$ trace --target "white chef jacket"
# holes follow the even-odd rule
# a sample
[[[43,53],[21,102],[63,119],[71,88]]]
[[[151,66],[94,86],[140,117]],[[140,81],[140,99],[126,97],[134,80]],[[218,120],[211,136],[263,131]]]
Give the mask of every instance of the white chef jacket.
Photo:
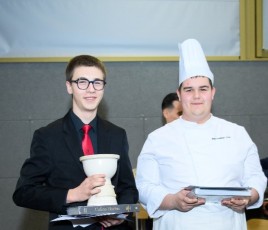
[[[231,230],[246,229],[246,223],[245,214],[238,213],[220,204],[207,203],[197,207],[187,212],[182,212],[175,210],[157,210],[167,194],[173,194],[190,185],[205,186],[218,186],[251,187],[257,190],[260,198],[256,203],[248,208],[256,208],[262,205],[264,192],[266,188],[267,180],[262,170],[256,146],[252,141],[245,129],[238,125],[216,117],[211,114],[211,118],[203,124],[186,121],[180,118],[150,133],[138,158],[136,181],[140,197],[140,201],[145,207],[150,216],[154,219],[154,229],[185,230],[205,229],[222,230]]]

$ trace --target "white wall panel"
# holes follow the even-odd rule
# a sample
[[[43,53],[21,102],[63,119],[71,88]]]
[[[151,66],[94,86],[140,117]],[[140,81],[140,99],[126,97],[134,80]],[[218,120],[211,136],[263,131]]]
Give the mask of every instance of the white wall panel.
[[[178,56],[177,44],[187,38],[197,38],[203,45],[206,55],[215,56],[240,56],[239,21],[239,0],[110,0],[7,0],[0,0],[0,57],[69,57],[83,53],[88,53],[98,56],[127,57],[148,56]]]

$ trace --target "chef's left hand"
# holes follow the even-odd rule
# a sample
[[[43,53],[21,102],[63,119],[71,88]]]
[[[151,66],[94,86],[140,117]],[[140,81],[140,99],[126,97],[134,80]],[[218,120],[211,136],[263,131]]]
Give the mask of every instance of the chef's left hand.
[[[241,198],[237,197],[237,198],[226,199],[222,200],[221,204],[224,206],[225,206],[233,210],[234,211],[241,213],[243,213],[244,212],[246,207],[248,206],[249,202],[249,198]]]

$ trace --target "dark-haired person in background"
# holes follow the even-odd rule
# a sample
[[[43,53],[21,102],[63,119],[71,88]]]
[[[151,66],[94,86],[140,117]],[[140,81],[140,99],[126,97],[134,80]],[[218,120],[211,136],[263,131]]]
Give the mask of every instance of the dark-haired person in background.
[[[263,158],[260,160],[262,168],[263,168],[264,173],[267,178],[268,178],[268,157],[264,158]],[[268,185],[268,180],[267,182],[267,187]]]
[[[176,92],[172,93],[170,93],[166,95],[163,99],[161,106],[162,110],[162,114],[165,120],[165,123],[168,123],[178,118],[182,113],[182,106],[179,100],[178,96]]]

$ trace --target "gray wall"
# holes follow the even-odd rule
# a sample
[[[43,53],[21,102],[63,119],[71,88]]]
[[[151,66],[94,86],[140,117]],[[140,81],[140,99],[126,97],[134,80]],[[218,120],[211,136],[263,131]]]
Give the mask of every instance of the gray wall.
[[[70,105],[70,98],[66,91],[64,74],[66,63],[0,63],[0,105],[1,109],[0,118],[0,163],[0,223],[1,229],[18,230],[41,230],[46,229],[47,217],[45,213],[20,208],[15,206],[12,201],[12,196],[22,163],[29,155],[30,142],[34,130],[62,116],[67,112]],[[177,85],[178,67],[178,62],[112,62],[105,63],[108,70],[108,84],[105,90],[105,97],[100,110],[102,116],[126,129],[130,146],[130,156],[133,166],[136,166],[137,157],[148,133],[162,125],[160,105],[163,97],[168,93],[176,90]],[[267,88],[268,82],[268,62],[210,62],[211,68],[215,75],[216,97],[214,101],[213,111],[214,115],[233,121],[245,127],[258,147],[261,158],[268,156],[268,108],[267,104],[268,92]]]

